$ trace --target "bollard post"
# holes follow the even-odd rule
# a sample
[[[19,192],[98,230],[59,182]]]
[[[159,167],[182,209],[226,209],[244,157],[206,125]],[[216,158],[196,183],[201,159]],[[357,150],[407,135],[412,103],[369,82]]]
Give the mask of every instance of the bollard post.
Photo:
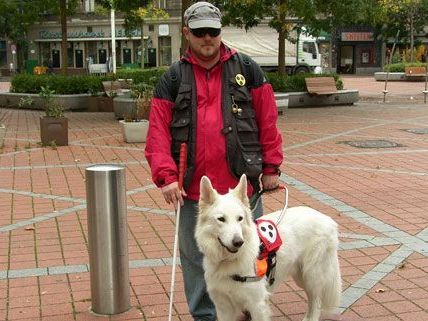
[[[129,267],[127,235],[125,176],[125,168],[119,165],[107,164],[88,166],[85,171],[86,179],[87,213],[88,217],[88,236],[92,309],[94,313],[106,315],[118,314],[130,309]]]

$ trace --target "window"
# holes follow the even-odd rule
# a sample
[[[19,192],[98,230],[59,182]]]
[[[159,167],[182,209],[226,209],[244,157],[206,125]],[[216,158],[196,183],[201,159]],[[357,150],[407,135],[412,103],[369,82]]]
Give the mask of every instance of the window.
[[[85,13],[91,13],[95,11],[95,0],[85,0]]]
[[[0,66],[3,66],[7,64],[7,54],[6,45],[6,41],[2,40],[0,40]]]
[[[313,42],[303,42],[303,51],[308,53],[315,54],[316,54],[316,52],[315,43]]]
[[[162,9],[167,9],[167,0],[158,0],[158,7]]]

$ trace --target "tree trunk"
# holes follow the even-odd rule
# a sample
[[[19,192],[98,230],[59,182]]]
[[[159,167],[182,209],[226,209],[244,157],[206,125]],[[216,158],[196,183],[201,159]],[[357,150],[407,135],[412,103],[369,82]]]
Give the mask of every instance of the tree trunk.
[[[182,0],[182,9],[181,13],[182,19],[182,30],[185,25],[184,22],[184,13],[186,9],[190,6],[192,1],[190,0]],[[180,56],[181,55],[183,55],[187,49],[188,44],[187,41],[182,31],[181,38]]]
[[[411,62],[414,62],[415,59],[414,54],[414,25],[413,14],[410,19],[410,49],[411,59],[410,57]]]
[[[278,36],[278,73],[281,74],[285,75],[286,73],[285,58],[285,41],[286,33],[284,23],[285,25],[285,19],[286,17],[284,5],[280,5],[279,16],[279,20],[281,24]]]
[[[144,46],[144,18],[141,22],[141,27],[140,25],[141,33],[141,69],[144,69],[144,55],[145,51]]]
[[[65,75],[67,74],[68,61],[67,48],[67,11],[66,13],[67,5],[67,0],[60,0],[60,14],[61,32],[62,36],[61,47],[61,73]]]

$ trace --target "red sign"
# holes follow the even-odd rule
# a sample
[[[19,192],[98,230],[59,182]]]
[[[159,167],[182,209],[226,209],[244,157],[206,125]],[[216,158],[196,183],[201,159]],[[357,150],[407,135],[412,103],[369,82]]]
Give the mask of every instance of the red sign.
[[[370,42],[374,40],[373,32],[342,32],[341,37],[341,41],[370,41]]]

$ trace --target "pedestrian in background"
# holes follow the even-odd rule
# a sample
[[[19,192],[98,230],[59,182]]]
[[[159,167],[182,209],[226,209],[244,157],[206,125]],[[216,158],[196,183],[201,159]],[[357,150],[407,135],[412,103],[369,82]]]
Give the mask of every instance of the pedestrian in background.
[[[194,232],[198,210],[199,190],[200,179],[204,175],[209,177],[214,188],[221,194],[227,193],[229,189],[235,187],[241,175],[246,174],[250,182],[247,195],[252,196],[259,188],[268,189],[277,188],[279,181],[279,167],[283,160],[281,136],[277,128],[277,109],[272,88],[258,65],[250,58],[223,44],[221,40],[221,14],[218,8],[207,2],[196,2],[185,11],[183,32],[189,44],[189,48],[179,62],[174,63],[161,78],[156,88],[151,107],[148,135],[145,154],[151,168],[153,181],[160,188],[167,203],[182,206],[179,230],[179,246],[186,296],[191,316],[198,321],[216,321],[215,308],[207,293],[202,264],[202,255],[198,249],[194,237]],[[180,191],[178,184],[178,173],[179,149],[182,142],[188,143],[187,168],[184,181],[184,189]],[[261,205],[256,211],[256,216],[261,215]]]

